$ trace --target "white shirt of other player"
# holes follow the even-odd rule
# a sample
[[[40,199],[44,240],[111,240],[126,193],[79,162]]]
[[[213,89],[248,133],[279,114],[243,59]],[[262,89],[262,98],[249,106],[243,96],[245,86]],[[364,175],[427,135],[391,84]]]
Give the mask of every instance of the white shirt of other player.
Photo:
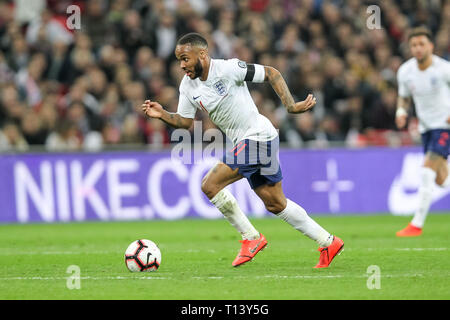
[[[248,64],[237,59],[224,60],[220,59],[211,59],[207,81],[202,81],[198,78],[192,79],[185,75],[180,85],[180,96],[177,113],[183,117],[194,119],[197,109],[207,112],[213,123],[224,132],[227,137],[235,144],[242,140],[247,139],[259,141],[268,141],[276,138],[278,134],[271,122],[267,118],[260,114],[253,100],[247,87],[246,81],[264,82],[264,67],[256,64]]]
[[[402,64],[399,69],[397,74],[398,88],[398,95],[404,98],[412,97],[415,105],[416,111],[419,121],[419,130],[421,133],[433,129],[450,129],[450,125],[446,121],[450,114],[450,62],[435,55],[432,55],[432,63],[426,70],[420,70],[416,59],[412,58]]]

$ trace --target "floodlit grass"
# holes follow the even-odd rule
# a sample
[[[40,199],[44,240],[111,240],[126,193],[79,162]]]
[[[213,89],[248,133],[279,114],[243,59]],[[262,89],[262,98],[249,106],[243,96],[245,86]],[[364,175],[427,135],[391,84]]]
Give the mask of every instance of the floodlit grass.
[[[423,236],[416,238],[397,238],[394,233],[409,223],[410,217],[395,217],[388,215],[366,216],[313,216],[324,228],[345,240],[345,248],[328,269],[312,269],[318,260],[317,245],[284,222],[275,218],[257,219],[252,220],[257,229],[265,235],[269,242],[268,247],[257,255],[254,261],[237,268],[232,268],[231,263],[240,248],[239,235],[225,220],[194,220],[121,222],[96,222],[59,224],[0,225],[0,299],[92,299],[219,300],[230,299],[243,300],[266,299],[274,300],[323,299],[450,299],[450,293],[449,214],[432,214],[428,217]],[[127,270],[123,258],[124,251],[131,242],[140,238],[149,239],[157,243],[162,253],[162,264],[158,271],[151,273],[132,273]],[[69,290],[67,269],[71,264],[80,267],[80,289]],[[380,289],[369,289],[367,285],[369,276],[367,270],[370,265],[378,265],[380,272]]]

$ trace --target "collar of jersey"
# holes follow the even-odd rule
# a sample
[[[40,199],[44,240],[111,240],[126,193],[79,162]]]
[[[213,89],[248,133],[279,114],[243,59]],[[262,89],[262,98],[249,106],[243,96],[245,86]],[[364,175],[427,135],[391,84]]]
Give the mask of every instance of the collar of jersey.
[[[203,81],[199,78],[198,78],[200,82],[200,83],[207,84],[211,83],[212,79],[211,74],[212,74],[212,70],[213,60],[214,59],[210,58],[210,64],[208,74],[208,78],[204,81]]]

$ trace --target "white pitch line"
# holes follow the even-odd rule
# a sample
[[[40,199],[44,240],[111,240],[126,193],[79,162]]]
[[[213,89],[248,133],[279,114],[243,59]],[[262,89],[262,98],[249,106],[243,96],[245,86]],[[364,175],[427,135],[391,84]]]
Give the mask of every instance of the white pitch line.
[[[0,252],[0,256],[21,255],[64,255],[93,254],[119,254],[119,251],[35,251],[25,252],[16,251],[12,252]],[[345,248],[345,252],[364,250],[369,251],[387,250],[404,251],[446,251],[450,249],[445,247],[431,248],[391,248],[381,247],[379,248]],[[208,250],[191,249],[186,250],[175,250],[170,252],[178,253],[182,252],[187,253],[199,253],[206,252],[211,253],[215,253],[218,251],[210,249]],[[316,249],[311,249],[311,251],[316,251]]]
[[[10,255],[66,255],[89,254],[120,254],[120,251],[33,251],[25,252],[16,251],[12,252],[0,252],[0,256],[5,255],[9,256]],[[205,250],[191,249],[186,250],[172,250],[171,253],[215,253],[218,251],[211,249]]]
[[[364,247],[356,248],[349,248],[345,247],[345,252],[354,251],[359,251],[363,250],[368,251],[376,251],[380,250],[384,251],[388,250],[403,251],[445,251],[450,249],[448,248],[443,247],[439,248],[389,248],[385,247],[375,248],[362,248]],[[311,249],[311,251],[316,251],[316,249]]]
[[[397,248],[394,250],[403,251],[445,251],[449,249],[447,248]]]
[[[119,252],[115,251],[44,251],[38,252],[40,251],[25,252],[16,251],[12,252],[0,252],[0,255],[67,255],[88,254],[116,254]]]
[[[323,279],[346,278],[368,278],[367,273],[362,275],[295,275],[289,276],[285,275],[270,275],[250,277],[246,276],[239,277],[233,276],[232,279],[250,279],[248,278],[265,279],[271,278],[278,279]],[[133,277],[119,276],[107,276],[103,277],[87,276],[82,276],[79,280],[182,280],[178,278],[154,276],[143,276],[141,277],[137,276]],[[42,280],[47,281],[66,280],[70,277],[1,277],[0,281],[15,280]],[[396,275],[388,274],[381,274],[381,278],[401,278],[424,277],[424,275],[418,273],[416,274],[400,274]],[[190,279],[201,280],[228,280],[224,277],[220,276],[208,276],[206,277],[194,276]]]
[[[342,278],[346,276],[338,275],[301,275],[289,276],[271,275],[268,275],[264,276],[257,276],[255,277],[260,279],[263,278],[287,279],[316,279],[335,278]],[[360,276],[358,276],[351,276],[356,278]]]
[[[134,279],[141,280],[139,279],[146,280],[170,280],[173,278],[161,277],[127,277],[123,276],[109,277],[96,277],[86,276],[84,277],[82,276],[78,279],[83,280],[136,280]],[[5,278],[0,278],[0,281],[5,280],[45,280],[49,281],[60,280],[66,280],[71,277],[3,277]]]

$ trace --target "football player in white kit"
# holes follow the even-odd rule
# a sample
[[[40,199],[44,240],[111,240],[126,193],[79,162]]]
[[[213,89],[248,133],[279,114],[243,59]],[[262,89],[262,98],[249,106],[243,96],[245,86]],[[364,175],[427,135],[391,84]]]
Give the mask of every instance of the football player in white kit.
[[[442,187],[449,187],[450,181],[447,159],[450,147],[450,62],[443,59],[433,54],[433,45],[431,32],[422,26],[412,30],[408,38],[410,50],[413,57],[401,65],[397,73],[398,87],[398,98],[396,120],[397,128],[402,128],[407,124],[408,110],[411,95],[414,102],[419,123],[419,129],[422,135],[422,142],[424,149],[425,157],[421,173],[421,184],[419,188],[419,205],[415,212],[414,217],[407,227],[397,232],[396,236],[403,237],[420,236],[432,201],[432,193],[435,183]]]
[[[201,186],[202,190],[212,203],[242,236],[240,252],[231,265],[236,267],[249,261],[268,244],[263,235],[257,231],[239,207],[235,197],[224,187],[245,177],[256,194],[260,197],[268,211],[276,215],[293,227],[318,243],[320,253],[319,262],[314,268],[328,267],[335,256],[340,253],[344,245],[341,239],[330,234],[308,216],[303,208],[285,197],[281,185],[282,175],[278,160],[278,133],[269,120],[258,112],[245,81],[260,82],[268,81],[276,92],[289,113],[300,113],[311,109],[315,104],[315,99],[311,94],[303,101],[295,103],[280,72],[272,67],[246,63],[237,59],[223,60],[210,58],[207,41],[198,33],[189,33],[179,39],[176,46],[175,53],[181,67],[186,74],[180,83],[180,93],[178,109],[176,113],[167,112],[159,103],[146,100],[142,106],[143,111],[150,117],[158,118],[175,128],[188,128],[192,125],[197,109],[207,113],[211,119],[235,145],[204,177]]]

